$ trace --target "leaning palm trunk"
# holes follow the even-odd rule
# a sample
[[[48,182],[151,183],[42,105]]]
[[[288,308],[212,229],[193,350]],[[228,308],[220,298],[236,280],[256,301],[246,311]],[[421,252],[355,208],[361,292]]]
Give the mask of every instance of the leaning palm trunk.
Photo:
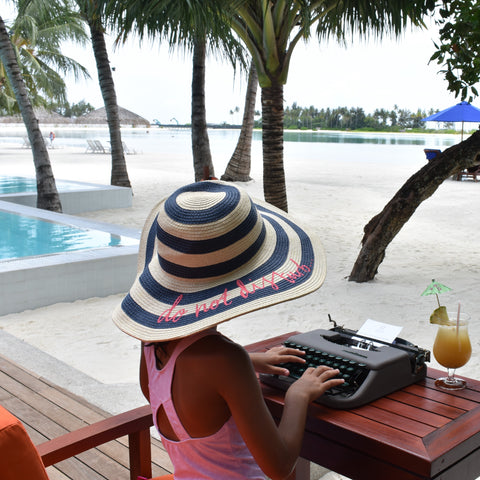
[[[287,212],[288,208],[285,178],[283,154],[283,118],[284,114],[283,105],[283,84],[276,83],[269,87],[263,87],[261,92],[262,108],[262,135],[263,163],[264,169],[263,173],[264,191],[265,200],[275,206]]]
[[[128,175],[121,136],[117,99],[112,74],[110,67],[102,26],[95,20],[88,19],[91,35],[93,49],[96,62],[99,79],[99,83],[102,95],[104,101],[110,137],[112,165],[111,174],[111,184],[116,186],[131,187]]]
[[[0,16],[0,59],[3,63],[17,100],[27,132],[32,149],[34,163],[35,167],[37,184],[37,207],[48,210],[58,212],[62,212],[62,208],[51,166],[47,149],[30,101],[18,64],[17,60],[2,18]]]
[[[192,86],[192,109],[191,113],[192,127],[191,126],[193,162],[194,164],[195,182],[204,179],[215,176],[210,149],[206,118],[205,95],[205,70],[206,48],[206,41],[205,37],[196,37],[194,44],[193,59]]]
[[[250,174],[251,168],[251,154],[252,138],[254,123],[256,97],[258,82],[258,76],[253,60],[250,69],[248,84],[247,88],[242,126],[237,145],[224,173],[221,178],[221,180],[246,182],[251,180]]]
[[[414,213],[420,204],[434,193],[444,180],[462,171],[466,168],[480,164],[480,132],[476,132],[468,139],[447,149],[425,165],[417,172],[411,176],[379,214],[373,217],[364,228],[364,235],[362,239],[362,247],[349,277],[349,281],[362,282],[373,280],[384,257],[388,246],[400,230]]]

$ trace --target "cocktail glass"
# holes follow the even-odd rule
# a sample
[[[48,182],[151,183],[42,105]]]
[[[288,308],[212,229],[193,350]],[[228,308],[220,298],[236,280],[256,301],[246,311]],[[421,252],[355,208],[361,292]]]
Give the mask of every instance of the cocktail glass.
[[[439,325],[433,348],[433,353],[438,363],[447,368],[447,377],[438,378],[435,382],[435,385],[446,390],[459,390],[465,388],[467,381],[455,377],[455,370],[463,366],[469,361],[472,350],[468,332],[468,325],[469,317],[467,314],[454,312],[448,312],[449,323],[444,325]]]

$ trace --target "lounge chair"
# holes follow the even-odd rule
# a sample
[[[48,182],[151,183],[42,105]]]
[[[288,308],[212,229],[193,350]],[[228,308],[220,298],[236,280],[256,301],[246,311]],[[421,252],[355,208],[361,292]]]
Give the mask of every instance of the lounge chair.
[[[86,153],[109,153],[109,149],[104,147],[100,141],[98,140],[87,140],[87,148],[85,152]]]
[[[95,153],[96,149],[96,147],[93,141],[87,139],[87,148],[85,152],[86,153]]]
[[[95,140],[92,142],[94,142],[96,149],[96,153],[109,153],[109,149],[104,147],[100,141],[99,140]]]
[[[127,146],[125,142],[122,142],[122,144],[123,150],[125,154],[134,154],[138,153],[135,151],[137,150],[131,149]]]
[[[136,480],[140,478],[151,478],[152,473],[151,460],[150,427],[153,425],[150,406],[146,405],[103,420],[45,442],[35,447],[21,422],[0,405],[0,479],[5,480],[49,480],[45,468],[115,439],[128,435],[130,468],[130,480]],[[154,480],[173,480],[173,475],[164,475]]]

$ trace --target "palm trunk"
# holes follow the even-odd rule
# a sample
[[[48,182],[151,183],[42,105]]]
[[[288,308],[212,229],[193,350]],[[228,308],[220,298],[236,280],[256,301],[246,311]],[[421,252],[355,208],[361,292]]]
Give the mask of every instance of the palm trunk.
[[[112,165],[111,174],[111,185],[127,187],[131,187],[130,181],[128,175],[122,142],[117,100],[114,84],[106,47],[102,25],[100,23],[89,18],[88,22],[91,34],[92,45],[96,62],[101,92],[104,101],[110,138]]]
[[[212,161],[207,128],[205,97],[205,70],[206,48],[206,41],[205,37],[197,37],[194,43],[192,77],[192,110],[191,114],[192,126],[192,149],[195,177],[195,181],[215,177],[214,169]]]
[[[37,207],[43,209],[58,212],[62,212],[62,208],[53,173],[47,149],[36,117],[25,86],[22,75],[19,68],[14,50],[12,46],[2,18],[0,16],[0,58],[10,81],[18,103],[31,145],[36,174],[37,188]]]
[[[284,167],[283,152],[283,118],[284,114],[283,105],[283,84],[274,83],[269,87],[263,87],[261,96],[262,102],[262,140],[264,169],[263,176],[265,200],[275,206],[287,212],[288,208]]]
[[[246,182],[251,180],[250,174],[251,168],[251,154],[252,138],[254,123],[256,97],[258,82],[258,76],[253,60],[250,69],[245,102],[244,113],[240,135],[234,152],[227,166],[224,174],[221,178],[221,180]]]
[[[373,280],[384,257],[387,247],[423,201],[430,197],[446,179],[462,171],[466,168],[480,164],[480,132],[476,132],[465,141],[451,147],[440,154],[411,176],[379,214],[372,218],[364,228],[364,235],[362,241],[362,247],[349,277],[349,281],[362,282]]]

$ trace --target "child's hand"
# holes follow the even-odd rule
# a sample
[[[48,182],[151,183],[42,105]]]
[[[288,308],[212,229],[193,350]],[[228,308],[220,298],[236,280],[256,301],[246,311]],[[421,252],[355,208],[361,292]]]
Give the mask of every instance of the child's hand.
[[[302,397],[306,397],[308,402],[309,403],[325,393],[325,391],[336,386],[343,384],[344,380],[339,378],[335,378],[338,374],[340,370],[321,365],[315,368],[311,367],[307,369],[299,379],[290,386],[287,392],[287,395],[292,396],[299,395]]]
[[[283,346],[276,346],[262,353],[255,353],[249,354],[256,372],[288,376],[290,372],[285,368],[278,365],[291,362],[300,363],[305,363],[305,360],[300,357],[305,355],[305,352],[296,349]]]

